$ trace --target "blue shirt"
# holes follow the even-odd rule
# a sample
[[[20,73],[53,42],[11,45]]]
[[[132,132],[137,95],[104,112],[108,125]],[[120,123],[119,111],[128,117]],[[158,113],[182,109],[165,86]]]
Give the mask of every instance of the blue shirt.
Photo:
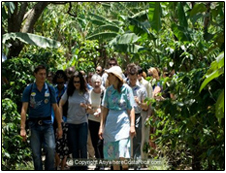
[[[52,104],[56,103],[55,92],[54,88],[50,85],[49,84],[49,88],[47,83],[45,83],[41,91],[41,93],[37,88],[37,87],[36,83],[33,83],[33,85],[29,85],[24,89],[22,98],[22,102],[29,102],[29,107],[28,105],[29,111],[29,118],[38,118],[47,117],[51,116],[52,106]],[[52,123],[52,121],[51,120],[47,120],[44,122],[48,123]],[[51,91],[48,90],[50,89]],[[29,95],[30,93],[30,97]]]
[[[116,89],[114,89],[113,85],[109,86],[104,94],[103,100],[101,105],[111,110],[131,110],[135,105],[134,97],[133,94],[132,90],[127,84],[123,84],[122,88],[121,86],[121,90],[120,94]]]

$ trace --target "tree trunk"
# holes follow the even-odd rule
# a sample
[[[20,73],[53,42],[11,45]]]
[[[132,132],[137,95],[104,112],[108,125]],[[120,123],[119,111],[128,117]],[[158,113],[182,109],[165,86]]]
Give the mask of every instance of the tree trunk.
[[[21,32],[27,33],[31,33],[32,30],[36,21],[37,21],[40,16],[45,8],[49,3],[47,2],[38,2],[30,12],[27,17],[26,21],[22,29],[21,28]]]
[[[20,9],[18,3],[19,2],[15,2],[15,9],[13,14],[9,15],[8,22],[8,32],[15,32],[32,33],[32,32],[34,25],[42,13],[45,8],[49,3],[47,2],[39,2],[26,14],[25,14],[28,3],[26,2],[21,2]],[[23,43],[17,40],[10,43],[12,44],[10,48],[9,47],[8,59],[9,59],[13,57],[17,57],[21,51],[23,49],[24,45]],[[23,27],[22,25],[23,21],[25,18],[25,23]]]
[[[207,34],[208,34],[208,28],[210,20],[210,14],[209,16],[207,15],[211,12],[210,11],[211,2],[207,2],[206,7],[207,9],[206,13],[207,17],[205,17],[204,24],[204,35]]]

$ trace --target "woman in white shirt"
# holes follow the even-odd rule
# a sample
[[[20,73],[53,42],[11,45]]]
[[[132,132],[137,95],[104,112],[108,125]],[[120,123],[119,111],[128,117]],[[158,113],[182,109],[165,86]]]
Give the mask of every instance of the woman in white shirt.
[[[101,98],[103,94],[104,90],[103,86],[101,85],[102,83],[101,75],[100,77],[98,74],[94,74],[91,79],[93,90],[92,88],[89,92],[90,103],[91,109],[90,108],[87,112],[89,113],[88,120],[88,122],[90,133],[92,144],[94,148],[95,152],[95,155],[97,159],[103,159],[103,141],[100,140],[98,134],[99,129],[100,125],[101,104]],[[96,170],[99,168],[98,166]]]

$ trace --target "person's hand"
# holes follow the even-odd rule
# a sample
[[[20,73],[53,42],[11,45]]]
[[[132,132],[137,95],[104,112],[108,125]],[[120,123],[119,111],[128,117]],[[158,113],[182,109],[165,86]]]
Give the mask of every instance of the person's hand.
[[[25,129],[21,129],[20,134],[20,135],[22,138],[23,142],[26,142],[27,137],[26,136],[26,130]]]
[[[60,139],[61,139],[63,134],[62,127],[58,127],[57,132],[57,138]]]
[[[80,106],[86,109],[88,108],[88,105],[82,102],[81,101]]]
[[[135,100],[138,105],[140,101],[139,100],[137,96],[134,96],[134,100]]]
[[[135,126],[130,126],[130,135],[132,138],[136,135]]]
[[[97,118],[99,118],[101,113],[101,109],[99,108],[95,111],[94,116]]]
[[[103,130],[101,126],[99,129],[98,135],[101,140],[103,139]]]

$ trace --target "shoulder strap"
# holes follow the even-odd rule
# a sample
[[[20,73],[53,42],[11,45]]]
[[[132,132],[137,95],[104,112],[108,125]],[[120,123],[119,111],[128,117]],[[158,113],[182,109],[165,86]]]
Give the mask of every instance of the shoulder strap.
[[[29,92],[29,96],[28,107],[30,107],[30,101],[31,93],[33,88],[33,84],[35,83],[32,83],[28,86],[31,86]]]
[[[29,93],[29,99],[33,88],[33,83],[29,85],[31,86]]]
[[[52,91],[49,84],[47,82],[48,90],[49,88],[50,98],[52,94]]]

